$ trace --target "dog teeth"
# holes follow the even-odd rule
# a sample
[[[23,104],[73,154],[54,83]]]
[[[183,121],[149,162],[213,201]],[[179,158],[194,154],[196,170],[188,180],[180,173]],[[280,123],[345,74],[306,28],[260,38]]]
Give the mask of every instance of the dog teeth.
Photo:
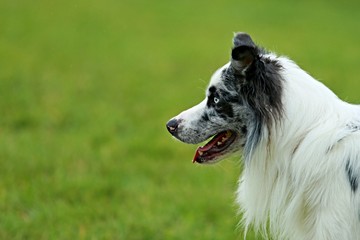
[[[226,138],[228,138],[232,135],[231,131],[227,131],[226,134]]]
[[[231,131],[227,131],[225,135],[225,136],[222,137],[221,141],[217,142],[217,145],[221,145],[226,141],[229,139],[232,134]]]
[[[202,151],[198,151],[199,155],[202,156],[203,154],[203,152]]]

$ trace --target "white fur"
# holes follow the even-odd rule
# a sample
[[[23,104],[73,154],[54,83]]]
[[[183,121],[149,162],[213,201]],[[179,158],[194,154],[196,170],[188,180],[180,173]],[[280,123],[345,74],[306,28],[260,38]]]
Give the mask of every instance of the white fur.
[[[281,74],[284,80],[283,102],[285,115],[281,122],[274,125],[270,135],[266,128],[260,142],[247,159],[237,192],[237,201],[240,205],[243,213],[243,223],[246,230],[252,226],[257,230],[261,230],[264,236],[270,235],[275,239],[308,240],[353,240],[360,239],[360,202],[359,189],[352,191],[346,170],[346,165],[349,161],[356,171],[360,169],[360,129],[355,131],[346,126],[353,123],[360,127],[360,107],[340,101],[337,96],[321,83],[315,80],[291,61],[286,58],[269,56],[277,59],[283,67]],[[355,173],[360,175],[359,170]]]
[[[360,185],[360,158],[360,107],[341,101],[334,93],[321,83],[314,79],[289,59],[269,54],[262,57],[276,60],[282,67],[280,74],[283,80],[283,93],[282,97],[283,113],[280,120],[276,119],[271,130],[264,126],[260,141],[251,149],[246,154],[244,169],[239,181],[239,187],[237,193],[237,201],[241,207],[245,232],[251,227],[258,231],[262,232],[266,239],[269,235],[272,239],[301,240],[360,240]],[[200,134],[199,129],[194,128],[205,111],[215,111],[207,108],[207,97],[201,103],[188,110],[184,111],[174,118],[178,123],[179,132],[173,133],[184,142],[193,143],[199,142],[197,138],[205,139],[209,134],[210,128],[202,129],[206,134]],[[221,73],[223,69],[229,67],[229,63],[215,72],[210,81],[210,85],[221,85]],[[224,119],[216,118],[216,124],[224,126],[228,124]],[[170,128],[173,132],[175,127]]]

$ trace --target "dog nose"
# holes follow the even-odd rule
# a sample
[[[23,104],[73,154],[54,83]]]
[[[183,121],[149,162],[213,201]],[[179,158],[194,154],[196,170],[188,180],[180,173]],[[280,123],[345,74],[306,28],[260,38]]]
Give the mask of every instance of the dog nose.
[[[173,134],[177,131],[179,123],[179,121],[175,119],[171,119],[171,120],[167,122],[166,126],[168,130],[171,134]]]

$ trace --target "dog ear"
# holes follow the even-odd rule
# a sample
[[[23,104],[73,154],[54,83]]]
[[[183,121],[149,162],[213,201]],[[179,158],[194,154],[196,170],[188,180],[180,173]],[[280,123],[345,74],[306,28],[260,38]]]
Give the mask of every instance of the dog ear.
[[[231,55],[231,64],[234,69],[240,73],[244,73],[242,72],[247,69],[252,63],[257,55],[257,50],[256,46],[249,35],[245,33],[236,33],[233,40],[233,44],[234,44]]]

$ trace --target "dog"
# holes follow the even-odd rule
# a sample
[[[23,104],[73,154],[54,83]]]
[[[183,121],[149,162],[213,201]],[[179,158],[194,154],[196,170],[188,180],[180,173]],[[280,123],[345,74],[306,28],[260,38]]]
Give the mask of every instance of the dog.
[[[239,181],[236,200],[242,211],[245,238],[249,227],[271,239],[314,240],[353,240],[360,239],[360,196],[359,192],[360,168],[360,107],[342,101],[327,87],[312,77],[287,57],[279,56],[255,44],[251,37],[245,33],[236,33],[233,39],[230,61],[214,73],[207,88],[205,99],[197,105],[181,113],[167,122],[166,127],[173,136],[183,142],[191,144],[197,144],[211,138],[205,145],[197,148],[193,161],[200,164],[216,163],[231,154],[242,155],[243,171]]]

